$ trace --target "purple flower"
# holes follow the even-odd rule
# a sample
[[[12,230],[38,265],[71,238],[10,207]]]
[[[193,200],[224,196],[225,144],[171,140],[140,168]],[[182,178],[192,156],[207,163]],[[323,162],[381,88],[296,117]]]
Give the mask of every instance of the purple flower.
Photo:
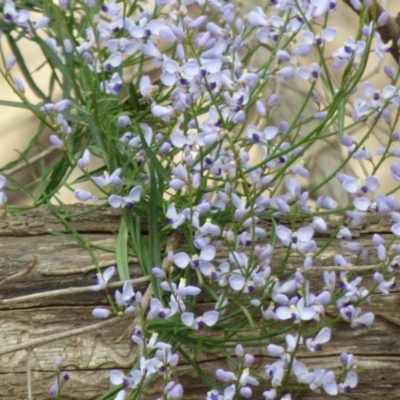
[[[95,203],[98,201],[97,197],[94,195],[89,191],[81,189],[77,189],[74,193],[75,198],[80,201],[85,202],[89,200],[90,200]]]
[[[17,61],[16,57],[13,55],[12,55],[7,59],[5,68],[8,70],[11,70],[15,65]]]
[[[369,192],[373,192],[379,188],[380,184],[377,178],[373,176],[366,177],[364,181],[358,180],[356,178],[343,174],[337,174],[337,178],[342,185],[342,186],[348,193],[355,194],[361,196]]]
[[[170,283],[165,281],[161,283],[161,286],[163,290],[172,292],[178,296],[182,299],[185,299],[188,295],[192,296],[196,296],[201,292],[200,288],[196,286],[186,285],[186,280],[185,278],[181,278],[178,286],[178,288],[174,282]]]
[[[186,218],[184,214],[178,214],[174,205],[175,204],[170,204],[168,207],[166,215],[166,223],[170,224],[171,225],[173,229],[177,229],[179,226],[183,224]]]
[[[49,139],[51,144],[56,147],[56,148],[61,149],[64,145],[63,141],[56,135],[50,135]]]
[[[198,232],[202,235],[220,236],[221,234],[221,230],[219,226],[215,224],[213,224],[211,218],[207,218],[204,224],[201,227],[198,217],[199,216],[195,214],[193,217],[192,222],[193,226],[198,229]]]
[[[378,283],[378,289],[381,293],[386,295],[389,294],[389,291],[395,288],[396,284],[395,281],[395,277],[392,277],[390,280],[386,281],[384,280],[384,276],[378,272],[375,272],[373,276],[375,282]]]
[[[1,191],[4,187],[7,181],[5,177],[2,175],[0,175],[0,189]]]
[[[108,318],[111,312],[110,311],[110,310],[103,308],[94,308],[92,312],[93,317],[97,319],[103,319]]]
[[[185,312],[181,314],[181,319],[182,323],[192,329],[197,330],[202,329],[206,325],[210,327],[216,324],[217,320],[218,322],[219,315],[217,311],[206,311],[202,316],[195,318],[193,312]]]
[[[191,257],[185,252],[181,252],[174,255],[173,260],[175,264],[180,268],[185,268],[190,262],[192,267],[193,268],[199,268],[202,270],[207,271],[214,266],[210,261],[214,259],[216,254],[216,250],[214,246],[208,245],[201,249],[200,255],[195,255]]]
[[[309,385],[313,382],[315,378],[315,374],[309,371],[305,364],[299,360],[295,359],[293,363],[293,365],[292,370],[296,377],[299,383]]]
[[[234,397],[236,389],[234,384],[232,384],[224,389],[223,395],[220,395],[218,391],[214,389],[213,390],[208,392],[207,395],[206,400],[232,400]]]
[[[107,186],[108,185],[112,185],[118,188],[122,186],[122,181],[120,177],[122,170],[121,168],[117,168],[111,175],[106,171],[104,172],[104,176],[96,177],[91,177],[91,178],[98,186],[103,187]]]
[[[374,321],[374,315],[371,311],[360,316],[361,310],[359,307],[355,308],[351,305],[340,309],[340,314],[345,321],[350,321],[350,327],[364,327],[371,326]]]
[[[284,226],[280,225],[276,229],[276,234],[281,241],[284,246],[292,246],[292,248],[297,249],[301,252],[312,252],[316,250],[316,243],[312,239],[314,232],[313,228],[309,227],[304,227],[293,233],[290,229]]]
[[[340,392],[346,393],[350,393],[352,389],[356,387],[358,383],[358,378],[357,374],[353,371],[349,371],[351,372],[348,372],[345,378],[343,383],[339,383],[338,387]]]
[[[396,162],[392,162],[390,166],[390,170],[391,176],[395,181],[400,182],[400,165]]]
[[[139,89],[141,94],[145,99],[152,100],[152,93],[156,91],[157,91],[158,87],[154,85],[151,85],[151,81],[149,76],[145,75],[141,78],[139,85]]]
[[[91,286],[91,290],[96,291],[103,290],[106,286],[108,281],[111,279],[115,272],[115,268],[116,267],[112,266],[107,268],[104,272],[105,273],[97,273],[94,277],[95,285]]]
[[[309,386],[311,390],[316,391],[321,388],[328,394],[332,396],[337,395],[338,391],[338,386],[336,382],[334,372],[320,368],[314,369],[314,380]]]
[[[355,355],[344,352],[342,352],[339,358],[340,362],[345,369],[348,370],[352,368],[354,364],[354,356]]]
[[[25,91],[25,87],[23,82],[20,77],[15,77],[14,79],[14,83],[16,90],[23,94]]]
[[[160,300],[153,298],[150,302],[150,308],[146,318],[149,320],[153,320],[157,318],[166,319],[167,319],[174,314],[176,310],[172,310],[169,308],[164,307]]]
[[[277,308],[276,313],[277,318],[281,320],[285,320],[290,319],[294,323],[298,323],[302,320],[307,321],[313,319],[317,319],[318,315],[314,307],[305,306],[304,299],[305,298],[301,298],[297,303],[298,304],[293,304],[289,307],[286,306]]]
[[[130,125],[131,124],[131,120],[130,120],[129,116],[125,115],[120,115],[122,116],[119,116],[117,121],[118,125],[118,126],[122,127],[126,127]]]
[[[141,192],[142,188],[141,186],[136,186],[130,191],[128,196],[120,197],[122,196],[115,195],[111,195],[108,199],[108,201],[111,207],[115,208],[124,207],[128,208],[132,208],[134,203],[139,201],[140,199]]]
[[[310,338],[306,340],[306,345],[308,349],[310,352],[321,351],[322,349],[322,344],[327,343],[331,338],[331,332],[330,328],[326,327],[325,327],[321,329],[321,330],[315,338],[314,340]]]
[[[166,386],[164,391],[166,395],[166,399],[181,399],[183,396],[183,388],[181,384],[170,381]]]
[[[141,359],[141,370],[133,370],[128,374],[130,375],[125,375],[122,371],[116,370],[112,370],[110,373],[110,380],[111,384],[116,385],[121,385],[121,383],[124,387],[135,388],[139,385],[143,378],[142,375],[142,365],[143,363]]]
[[[90,163],[91,159],[91,154],[89,149],[85,149],[82,156],[77,162],[77,164],[78,168],[82,169]]]
[[[174,113],[174,109],[170,106],[165,106],[157,105],[156,103],[152,103],[151,107],[151,111],[154,116],[161,119],[165,122],[168,122]]]
[[[275,73],[275,78],[278,82],[281,81],[289,81],[293,80],[295,72],[295,70],[293,67],[287,66],[282,68]]]

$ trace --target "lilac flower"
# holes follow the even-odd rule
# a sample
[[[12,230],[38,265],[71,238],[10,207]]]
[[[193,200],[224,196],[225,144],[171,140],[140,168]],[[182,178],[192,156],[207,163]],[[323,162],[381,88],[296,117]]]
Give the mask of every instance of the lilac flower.
[[[280,387],[285,374],[284,365],[284,364],[281,359],[275,363],[269,368],[268,369],[266,365],[266,370],[265,374],[269,379],[270,377],[272,387],[275,388]]]
[[[306,320],[306,321],[317,318],[317,313],[314,308],[309,306],[305,306],[304,298],[302,298],[296,303],[298,304],[293,304],[289,307],[286,306],[282,307],[278,307],[276,311],[276,316],[281,320],[285,320],[290,319],[294,323],[298,323],[302,320]]]
[[[191,257],[185,252],[178,253],[174,255],[173,259],[176,266],[180,268],[185,268],[190,262],[192,267],[193,268],[200,268],[206,271],[214,266],[208,261],[214,260],[215,254],[215,246],[206,246],[201,249],[200,255],[195,255]]]
[[[233,400],[235,393],[235,385],[233,384],[224,389],[224,391],[222,395],[215,389],[211,390],[207,394],[206,400]]]
[[[257,386],[259,383],[257,379],[250,375],[250,371],[249,368],[244,368],[242,373],[239,378],[239,385],[243,387],[249,384],[255,386]]]
[[[7,180],[5,176],[4,175],[0,175],[0,205],[6,204],[7,202],[7,197],[5,193],[1,191],[4,187],[6,184]]]
[[[348,193],[355,194],[359,196],[371,192],[373,192],[379,188],[380,184],[377,178],[373,176],[369,176],[363,181],[358,180],[350,176],[343,174],[337,174],[337,178],[342,185],[342,186]]]
[[[108,281],[111,279],[115,272],[115,268],[116,267],[112,266],[107,268],[104,272],[105,273],[97,273],[94,277],[95,285],[91,286],[91,290],[95,291],[104,290],[106,286]]]
[[[56,147],[56,148],[61,149],[64,145],[63,141],[56,135],[50,135],[49,139],[51,144]]]
[[[281,81],[289,81],[293,80],[295,71],[293,67],[287,66],[282,68],[275,73],[275,78],[278,82]]]
[[[323,289],[327,289],[328,290],[331,292],[333,292],[335,288],[336,277],[335,272],[331,271],[332,272],[326,271],[324,271],[323,276],[325,284],[325,285]]]
[[[176,211],[175,205],[171,203],[168,207],[166,215],[166,223],[170,224],[171,225],[173,229],[177,229],[179,226],[183,224],[186,218],[184,214],[178,214]]]
[[[17,62],[16,56],[12,55],[7,59],[5,67],[8,71],[12,69],[15,65]]]
[[[25,87],[23,82],[20,77],[15,77],[14,79],[14,83],[16,90],[23,94],[25,91]]]
[[[295,359],[293,363],[293,365],[292,370],[296,377],[299,383],[309,385],[313,382],[315,378],[315,374],[309,371],[305,364],[299,360]]]
[[[8,1],[5,2],[3,9],[3,13],[4,19],[6,23],[15,22],[18,16],[18,13],[15,7],[15,5],[13,1],[8,0]]]
[[[117,394],[115,398],[113,399],[116,400],[125,400],[126,398],[126,391],[124,390],[120,390]]]
[[[215,224],[213,224],[211,218],[207,218],[204,224],[201,227],[198,217],[199,216],[195,214],[193,215],[192,224],[193,226],[198,229],[198,233],[202,235],[206,235],[219,236],[221,235],[221,230],[219,226]]]
[[[314,216],[313,219],[311,226],[316,230],[319,232],[326,232],[328,228],[326,223],[324,219],[322,217]]]
[[[222,369],[217,369],[215,374],[217,379],[223,382],[229,382],[236,381],[237,379],[236,375],[232,372],[230,371],[226,371]]]
[[[136,186],[129,192],[128,196],[120,197],[122,196],[115,195],[111,195],[108,199],[108,201],[111,207],[116,208],[122,207],[131,208],[133,207],[134,203],[139,201],[140,199],[141,192],[142,188],[141,186]]]
[[[164,390],[165,395],[167,400],[168,399],[181,399],[183,396],[183,388],[181,384],[170,381],[166,386]]]
[[[309,386],[311,390],[315,391],[321,388],[328,394],[332,396],[337,395],[338,391],[338,386],[336,382],[334,372],[320,368],[316,368],[314,372],[314,380]]]
[[[126,127],[131,125],[131,121],[129,117],[130,116],[124,115],[120,115],[122,116],[119,116],[117,121],[118,125],[118,126],[122,127]]]
[[[78,168],[82,169],[86,166],[90,164],[91,158],[91,154],[89,149],[85,149],[82,156],[77,162],[77,164]]]
[[[98,201],[98,198],[93,194],[89,191],[81,189],[77,189],[74,193],[75,198],[80,201],[85,202],[89,200],[90,200],[95,203]]]
[[[206,325],[210,327],[216,324],[217,320],[218,322],[219,315],[217,311],[206,311],[202,316],[195,318],[193,312],[185,312],[181,314],[181,319],[182,323],[192,329],[197,330],[202,329]]]
[[[353,354],[349,354],[345,352],[342,352],[339,358],[340,362],[345,369],[345,370],[349,370],[353,367],[355,359]]]
[[[341,276],[340,283],[339,285],[341,290],[346,292],[346,297],[351,297],[357,290],[358,285],[362,282],[362,277],[357,277],[351,281],[349,282],[345,273],[342,273]],[[347,263],[346,263],[346,265],[351,265]],[[343,264],[338,264],[341,265]]]
[[[122,170],[121,168],[117,168],[111,175],[106,171],[104,172],[104,176],[96,177],[91,177],[91,178],[98,186],[103,187],[107,186],[108,185],[112,185],[118,188],[122,186],[122,181],[120,177]]]
[[[342,250],[345,251],[355,254],[359,254],[362,252],[363,248],[363,247],[362,243],[356,242],[342,242],[341,245]]]
[[[276,234],[281,241],[283,245],[287,247],[290,246],[295,249],[297,249],[301,252],[312,252],[316,250],[316,245],[315,241],[311,240],[315,231],[310,227],[304,227],[293,233],[290,229],[282,225],[278,225],[276,229]]]
[[[151,111],[153,115],[154,116],[161,119],[165,122],[168,122],[174,113],[174,109],[170,106],[165,106],[157,105],[156,103],[152,103],[151,107]]]
[[[348,372],[345,378],[343,383],[339,383],[338,388],[340,392],[346,393],[350,393],[352,389],[356,387],[358,383],[358,378],[357,374],[353,371],[349,371],[351,372]]]
[[[329,197],[325,197],[321,196],[317,198],[316,205],[317,211],[320,207],[321,208],[328,210],[332,210],[337,209],[339,205],[336,201]]]
[[[277,394],[276,389],[270,389],[268,390],[263,392],[264,400],[275,400]]]
[[[375,272],[373,276],[375,282],[378,283],[378,289],[381,293],[386,295],[389,294],[389,291],[395,288],[396,284],[395,281],[395,277],[392,277],[390,280],[386,281],[384,280],[384,276],[378,272]]]
[[[355,42],[353,38],[349,37],[345,43],[345,45],[338,49],[333,52],[331,56],[334,60],[332,67],[334,71],[336,71],[347,65],[348,61],[352,59],[355,63],[363,55],[366,47],[366,42],[361,40]]]
[[[400,165],[396,162],[392,162],[390,166],[390,170],[391,176],[395,181],[400,182]]]
[[[340,309],[340,314],[345,321],[350,321],[350,327],[364,327],[371,326],[374,321],[374,315],[371,311],[360,316],[361,308],[357,307],[355,308],[351,305]]]
[[[330,328],[326,327],[325,327],[321,329],[321,330],[315,338],[314,340],[310,338],[306,340],[306,345],[308,349],[310,352],[321,351],[322,349],[322,344],[326,343],[330,340],[331,336],[331,332]]]
[[[67,99],[62,99],[54,105],[54,110],[58,112],[60,112],[64,111],[71,106],[71,101]]]
[[[167,281],[161,283],[161,286],[163,290],[172,292],[184,300],[188,295],[193,296],[197,296],[201,291],[201,289],[195,286],[190,285],[186,285],[186,280],[185,278],[181,278],[178,287],[173,281],[172,283],[166,282]]]
[[[93,317],[97,319],[103,319],[108,318],[110,314],[110,310],[103,308],[94,308],[92,312]]]
[[[149,320],[153,320],[156,318],[167,319],[175,313],[177,312],[177,309],[173,310],[169,308],[164,307],[160,300],[153,298],[150,302],[150,309],[147,315],[147,319]]]
[[[152,94],[158,90],[158,86],[154,85],[151,85],[150,77],[146,75],[143,75],[141,79],[139,85],[139,89],[141,94],[145,99],[152,100]]]
[[[118,72],[114,72],[110,80],[107,80],[100,83],[100,90],[101,90],[106,93],[109,94],[117,95],[118,93],[122,88],[122,84],[123,82]]]
[[[36,31],[36,29],[42,29],[48,26],[50,22],[50,18],[46,16],[43,16],[39,18],[38,19],[33,25],[33,27]]]
[[[128,374],[130,375],[125,375],[122,371],[118,370],[112,370],[110,373],[110,379],[109,377],[111,384],[112,384],[117,386],[122,384],[124,387],[135,388],[139,385],[143,378],[142,377],[141,371],[137,370],[133,370]]]

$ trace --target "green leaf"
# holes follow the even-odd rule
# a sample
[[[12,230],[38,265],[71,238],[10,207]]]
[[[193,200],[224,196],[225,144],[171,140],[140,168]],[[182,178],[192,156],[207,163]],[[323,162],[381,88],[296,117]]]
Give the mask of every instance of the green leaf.
[[[345,118],[345,103],[344,99],[340,98],[338,102],[337,114],[338,130],[340,141],[343,137],[344,131],[345,130],[344,126]]]
[[[19,108],[31,110],[39,111],[39,106],[29,105],[26,104],[22,102],[8,101],[4,100],[0,100],[0,105],[14,108]]]
[[[117,267],[120,281],[125,281],[130,279],[129,269],[128,264],[128,252],[127,248],[128,240],[128,230],[125,218],[121,218],[120,228],[118,233],[116,253]]]
[[[240,307],[242,311],[246,317],[249,323],[253,330],[254,328],[255,330],[255,326],[254,321],[247,308],[241,305],[240,306]]]
[[[157,266],[161,268],[161,256],[160,233],[158,217],[158,202],[163,198],[159,187],[160,183],[157,175],[154,170],[150,170],[150,201],[148,202],[149,208],[149,221],[148,225],[149,229],[149,255],[151,264],[150,268]],[[150,271],[148,271],[151,281],[153,287],[154,293],[157,298],[161,299],[162,295],[162,290],[156,277]]]

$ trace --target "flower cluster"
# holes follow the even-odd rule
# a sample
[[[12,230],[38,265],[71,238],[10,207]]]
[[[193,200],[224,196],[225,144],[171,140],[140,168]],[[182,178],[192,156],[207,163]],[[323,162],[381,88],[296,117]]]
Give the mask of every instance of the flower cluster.
[[[180,354],[193,361],[201,349],[222,346],[226,355],[234,347],[235,370],[217,368],[215,375],[223,390],[213,389],[205,395],[208,400],[251,398],[259,386],[266,400],[291,400],[290,379],[296,379],[304,390],[331,395],[351,392],[359,380],[353,369],[354,356],[343,352],[340,356],[341,374],[321,366],[310,370],[296,354],[302,346],[310,352],[320,352],[335,333],[329,327],[327,312],[354,329],[372,326],[375,314],[361,309],[375,290],[387,295],[395,286],[395,273],[399,266],[400,246],[394,242],[400,234],[400,204],[393,194],[382,193],[377,173],[382,162],[390,157],[400,157],[400,150],[394,148],[400,137],[395,128],[400,101],[396,70],[385,66],[386,81],[381,89],[360,78],[373,49],[379,58],[389,49],[363,11],[357,36],[347,38],[344,45],[336,45],[337,29],[328,25],[337,1],[271,1],[264,7],[249,7],[243,15],[231,1],[156,0],[154,8],[112,0],[99,4],[91,0],[78,2],[79,8],[65,0],[49,5],[55,20],[78,19],[83,24],[80,29],[52,30],[53,21],[45,16],[33,22],[31,12],[18,8],[12,0],[2,3],[3,23],[39,42],[64,96],[53,103],[44,95],[40,106],[28,106],[43,123],[54,131],[49,142],[63,154],[36,200],[49,202],[63,186],[73,187],[75,199],[81,202],[92,201],[98,207],[111,207],[122,214],[116,249],[117,266],[96,274],[92,291],[104,290],[111,307],[96,307],[92,313],[95,318],[135,318],[136,325],[131,340],[139,346],[141,355],[128,373],[113,369],[109,377],[118,400],[133,397],[160,375],[164,382],[160,399],[183,399],[184,388],[174,377]],[[365,275],[357,269],[372,251],[352,237],[369,212],[392,217],[393,242],[375,233],[372,239],[374,262],[372,287],[362,287]],[[244,331],[276,361],[256,372],[253,354],[246,354],[236,333]],[[151,285],[150,297],[135,291],[128,270],[128,254],[135,257]],[[21,104],[29,104],[21,78],[11,76],[18,57],[10,56],[2,73],[21,98]],[[372,154],[366,143],[380,119],[387,134],[380,149]],[[340,245],[331,249],[332,269],[319,274],[313,266],[334,239]],[[117,270],[124,287],[111,296],[108,284]],[[360,178],[348,164],[349,160],[362,162],[365,178]],[[394,182],[400,182],[400,165],[393,160],[389,174]],[[369,127],[360,140],[349,135],[355,126]],[[342,216],[336,230],[330,229],[330,214]],[[7,177],[0,175],[0,205],[7,201],[2,191]],[[252,332],[256,327],[272,334],[261,340]],[[293,87],[300,95],[287,110]],[[343,71],[343,81],[338,84],[331,71]],[[223,332],[228,339],[218,342],[211,334]],[[201,6],[205,13],[195,16],[196,7]],[[41,90],[25,76],[37,94]],[[46,40],[36,30],[45,28]],[[82,175],[72,178],[75,167]],[[353,108],[345,119],[347,104]],[[316,52],[318,60],[307,58]],[[320,276],[318,284],[310,278]],[[193,350],[189,357],[185,345]],[[59,381],[51,393],[59,390]]]

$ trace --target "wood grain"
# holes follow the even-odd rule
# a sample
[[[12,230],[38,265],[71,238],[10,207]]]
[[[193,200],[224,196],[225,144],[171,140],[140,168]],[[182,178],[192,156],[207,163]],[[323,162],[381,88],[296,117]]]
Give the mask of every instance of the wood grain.
[[[27,370],[29,362],[32,399],[47,398],[48,391],[54,379],[53,366],[56,357],[62,356],[64,369],[69,372],[71,379],[66,385],[63,399],[78,399],[82,400],[99,398],[110,386],[108,378],[111,369],[129,370],[138,358],[138,348],[129,340],[117,341],[131,322],[132,318],[116,319],[114,324],[87,333],[64,338],[38,346],[13,352],[6,351],[14,346],[56,334],[88,327],[98,323],[90,313],[95,306],[106,305],[104,293],[88,291],[76,294],[7,303],[7,299],[53,290],[92,285],[92,276],[95,272],[93,261],[85,249],[71,237],[55,235],[50,232],[68,232],[46,206],[17,215],[8,215],[0,218],[0,281],[27,268],[35,257],[38,261],[31,273],[6,283],[0,289],[0,398],[27,399]],[[345,322],[335,326],[332,339],[321,354],[302,352],[301,356],[310,368],[323,365],[327,368],[337,368],[339,355],[343,350],[355,353],[360,383],[351,396],[355,399],[400,399],[400,293],[397,289],[387,296],[373,294],[371,304],[362,308],[376,313],[376,323],[369,329],[352,329]],[[93,244],[93,252],[99,263],[104,267],[115,264],[115,245],[120,216],[118,211],[107,209],[90,214],[76,215],[85,211],[86,207],[72,206],[67,209],[68,220],[77,231]],[[204,399],[206,391],[190,366],[181,359],[176,377],[185,387],[185,399]],[[390,237],[390,221],[386,218],[371,215],[364,225],[359,229],[357,240],[371,248],[371,233],[378,231],[385,237]],[[212,375],[216,368],[230,368],[217,349],[202,353],[199,360],[200,367]],[[332,268],[332,249],[322,254],[317,261],[310,278],[314,285],[320,280],[322,270]],[[245,350],[254,352],[261,373],[264,364],[271,360],[267,356],[265,347],[254,344]],[[142,399],[153,399],[160,395],[160,386],[156,383],[143,393]],[[133,261],[130,265],[131,277],[140,278],[140,267]],[[295,397],[299,399],[323,399],[327,395],[308,394]],[[277,266],[284,256],[284,249],[277,248],[274,261]],[[263,399],[262,392],[269,387],[260,385],[256,390],[256,398]],[[222,260],[226,254],[226,249],[220,248],[218,257]],[[136,286],[137,290],[146,291],[146,282]],[[292,269],[297,267],[295,257],[287,268]],[[333,309],[325,318],[332,318],[335,314]],[[331,222],[332,229],[338,222],[338,218]],[[316,239],[323,244],[324,236]],[[109,250],[99,250],[96,245]],[[348,399],[342,394],[338,399]],[[340,244],[336,241],[331,248]]]

